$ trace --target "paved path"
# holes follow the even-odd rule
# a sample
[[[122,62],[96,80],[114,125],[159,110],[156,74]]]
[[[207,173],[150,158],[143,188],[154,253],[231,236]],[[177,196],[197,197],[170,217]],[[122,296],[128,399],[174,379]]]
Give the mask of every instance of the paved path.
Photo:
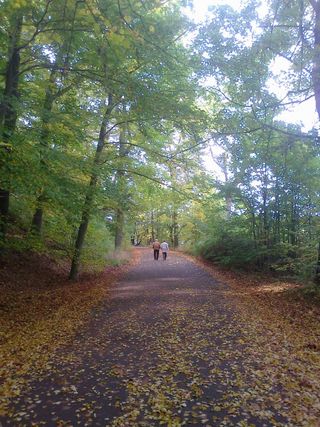
[[[266,413],[260,417],[248,410],[248,405],[260,405],[259,396],[250,395],[247,384],[250,379],[250,368],[246,359],[246,344],[242,338],[241,325],[235,309],[225,293],[226,286],[218,283],[204,271],[184,258],[170,253],[167,261],[154,261],[150,251],[140,249],[142,254],[141,263],[132,269],[125,279],[113,289],[111,298],[92,314],[92,318],[85,330],[79,332],[71,346],[61,349],[53,359],[52,366],[43,379],[33,383],[30,391],[15,401],[14,417],[2,421],[4,426],[156,426],[160,425],[171,426],[191,425],[196,426],[262,426],[287,425],[284,421]]]

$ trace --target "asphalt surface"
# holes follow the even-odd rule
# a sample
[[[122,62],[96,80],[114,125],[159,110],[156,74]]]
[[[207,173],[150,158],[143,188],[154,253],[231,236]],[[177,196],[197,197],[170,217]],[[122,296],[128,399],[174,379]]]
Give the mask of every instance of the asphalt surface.
[[[113,288],[110,299],[106,300],[101,307],[94,310],[86,327],[79,331],[72,344],[61,349],[53,356],[50,368],[42,377],[31,383],[31,387],[12,403],[11,416],[1,420],[3,426],[169,426],[191,425],[196,426],[286,426],[286,421],[265,411],[260,416],[258,410],[250,412],[249,407],[261,407],[260,397],[250,393],[250,377],[255,369],[245,356],[247,344],[242,337],[242,325],[234,303],[228,297],[227,286],[216,281],[206,272],[185,258],[169,252],[167,261],[153,259],[152,250],[136,249],[141,251],[141,262],[130,271],[124,279]]]

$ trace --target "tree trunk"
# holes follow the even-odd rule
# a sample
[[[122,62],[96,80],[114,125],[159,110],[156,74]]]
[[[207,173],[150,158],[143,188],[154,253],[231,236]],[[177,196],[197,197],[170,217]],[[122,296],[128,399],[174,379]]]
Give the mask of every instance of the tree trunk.
[[[280,194],[279,181],[277,177],[276,179],[275,192],[275,196],[274,219],[274,234],[273,238],[275,243],[280,243],[281,239],[280,234],[280,223],[281,219],[280,206]]]
[[[42,124],[40,138],[40,164],[43,170],[46,170],[47,166],[45,158],[47,158],[46,152],[48,148],[49,144],[49,130],[48,126],[50,122],[54,101],[56,96],[53,92],[53,87],[56,81],[56,67],[51,71],[51,72],[48,84],[46,91],[42,114]],[[36,204],[36,208],[33,217],[32,221],[31,230],[37,234],[41,235],[43,220],[43,202],[45,199],[45,191],[42,189],[40,194],[37,199]]]
[[[320,120],[320,2],[318,1],[311,2],[314,9],[315,15],[314,38],[313,62],[312,77],[313,84],[315,96],[316,106],[317,112]]]
[[[317,262],[315,271],[315,275],[313,279],[314,283],[317,283],[315,284],[320,285],[320,241],[318,244],[318,251]]]
[[[56,59],[51,71],[46,90],[42,113],[42,124],[40,138],[40,164],[45,171],[47,167],[46,161],[47,155],[46,152],[49,146],[49,127],[53,106],[56,99],[66,92],[65,90],[60,90],[56,88],[57,72],[62,65],[66,70],[69,66],[69,52],[74,32],[74,28],[77,10],[78,8],[78,2],[76,2],[73,10],[71,19],[67,21],[70,25],[70,32],[69,36],[65,38],[61,47],[57,54]],[[36,234],[41,234],[43,221],[43,202],[45,199],[45,189],[41,189],[41,192],[36,201],[36,208],[33,217],[31,228]],[[65,77],[65,71],[63,73]],[[67,3],[65,3],[66,8]]]
[[[155,239],[154,223],[154,212],[152,209],[151,214],[151,237],[153,243]]]
[[[31,228],[36,234],[40,234],[42,229],[43,211],[41,204],[35,211],[32,219],[32,223]],[[38,199],[39,205],[40,203],[40,196]]]
[[[80,261],[81,254],[86,234],[89,222],[92,205],[94,198],[94,192],[96,185],[97,177],[95,173],[91,178],[91,179],[88,191],[86,197],[80,225],[78,231],[75,246],[75,248],[70,270],[69,279],[73,280],[77,280],[78,276]]]
[[[226,205],[227,219],[229,219],[231,215],[232,211],[232,197],[230,193],[230,189],[228,188],[227,187],[225,198]],[[227,154],[225,153],[223,154],[222,163],[222,171],[224,175],[225,183],[226,184],[228,185],[229,181],[228,171]],[[212,151],[211,152],[211,153],[213,159],[213,155]],[[211,148],[209,149],[212,150]]]
[[[9,209],[9,191],[2,189],[0,189],[0,241],[5,239],[6,234],[7,220],[8,213]]]
[[[209,145],[209,148],[212,160],[220,167],[224,176],[224,180],[226,185],[228,186],[229,182],[228,165],[228,160],[227,153],[225,152],[220,156],[215,156],[212,149],[211,145]],[[227,219],[229,219],[231,215],[232,211],[232,206],[233,202],[231,193],[230,188],[226,188],[225,196],[226,210],[226,215]]]
[[[268,246],[269,241],[268,222],[268,216],[267,197],[267,191],[266,186],[263,190],[262,199],[263,197],[263,210],[262,214],[263,226],[263,241],[266,246]]]
[[[15,16],[15,17],[11,25],[9,41],[8,59],[5,77],[5,84],[3,100],[0,106],[0,126],[2,139],[5,145],[5,149],[9,155],[9,144],[16,127],[17,115],[16,104],[18,97],[18,89],[19,77],[20,61],[19,44],[21,35],[23,19],[22,15]],[[8,180],[5,182],[0,184],[0,239],[5,239],[8,219],[10,191],[9,193],[10,183]],[[3,162],[0,166],[0,170],[3,173],[2,177],[7,175],[3,171],[5,164],[8,160],[8,156],[5,154]]]
[[[257,243],[256,226],[256,218],[254,209],[252,207],[251,214],[251,219],[252,235],[255,247],[257,247]]]
[[[116,211],[116,221],[115,240],[115,250],[118,251],[121,249],[123,240],[124,232],[124,213],[122,209],[118,208]]]
[[[292,245],[296,245],[297,226],[296,215],[296,210],[294,198],[294,194],[292,197],[291,206],[291,215],[290,234],[290,242]]]
[[[122,244],[124,235],[125,217],[125,208],[127,201],[127,190],[125,174],[123,169],[118,169],[116,176],[117,186],[118,206],[116,210],[116,218],[115,241],[115,250],[118,251],[121,249]],[[119,141],[119,159],[122,160],[128,156],[129,152],[129,148],[125,145],[126,133],[126,127],[124,126],[120,128]],[[123,165],[120,166],[123,167]]]
[[[172,216],[172,239],[173,247],[174,249],[178,248],[179,244],[178,227],[178,221],[177,223],[178,216],[177,211],[175,205],[174,208]]]
[[[179,245],[179,230],[178,219],[177,204],[175,198],[174,192],[172,190],[172,213],[171,217],[170,236],[172,245],[174,249],[178,247]],[[170,176],[171,184],[174,185],[176,184],[177,180],[176,170],[173,164],[169,162],[168,165],[169,172]]]
[[[107,134],[107,125],[113,108],[112,103],[112,95],[109,95],[108,100],[108,106],[102,120],[99,136],[96,152],[93,164],[93,168],[89,185],[83,208],[81,220],[76,239],[74,253],[70,270],[69,279],[76,280],[78,276],[81,254],[87,230],[90,218],[96,188],[98,180],[98,172],[102,153],[105,146]]]
[[[320,121],[320,1],[313,1],[309,0],[312,5],[315,13],[314,39],[314,48],[313,63],[312,78],[314,90],[317,112]],[[318,252],[318,259],[316,267],[316,273],[314,278],[314,282],[320,285],[320,243],[319,241]]]

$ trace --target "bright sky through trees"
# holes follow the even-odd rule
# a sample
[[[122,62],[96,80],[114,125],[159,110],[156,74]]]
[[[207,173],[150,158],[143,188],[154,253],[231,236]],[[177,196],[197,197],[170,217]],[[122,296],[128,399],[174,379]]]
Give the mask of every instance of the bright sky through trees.
[[[302,124],[305,132],[317,126],[317,116],[315,108],[315,100],[312,98],[300,104],[296,104],[291,107],[287,107],[287,110],[279,115],[279,119],[292,123]],[[238,0],[193,0],[193,7],[191,12],[190,8],[186,13],[197,23],[205,21],[210,16],[210,12],[208,9],[212,6],[227,4],[234,8],[236,11],[240,9],[244,1]],[[279,79],[279,83],[274,80],[270,80],[269,87],[270,91],[275,93],[281,99],[285,94],[286,88],[281,83],[281,75],[287,72],[289,64],[282,58],[277,58],[272,65],[272,71]],[[267,8],[263,5],[264,1],[262,1],[261,11],[261,15],[263,15],[267,12]]]

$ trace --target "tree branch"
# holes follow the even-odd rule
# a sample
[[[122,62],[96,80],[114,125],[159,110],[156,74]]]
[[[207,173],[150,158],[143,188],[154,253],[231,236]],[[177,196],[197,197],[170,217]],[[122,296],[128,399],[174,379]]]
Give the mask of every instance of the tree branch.
[[[39,28],[44,19],[47,14],[49,7],[50,3],[54,0],[47,0],[46,6],[44,12],[39,21],[38,21],[36,25],[36,29],[34,33],[30,39],[26,42],[23,45],[19,46],[17,50],[21,50],[28,46],[36,37],[41,31],[40,28]]]

